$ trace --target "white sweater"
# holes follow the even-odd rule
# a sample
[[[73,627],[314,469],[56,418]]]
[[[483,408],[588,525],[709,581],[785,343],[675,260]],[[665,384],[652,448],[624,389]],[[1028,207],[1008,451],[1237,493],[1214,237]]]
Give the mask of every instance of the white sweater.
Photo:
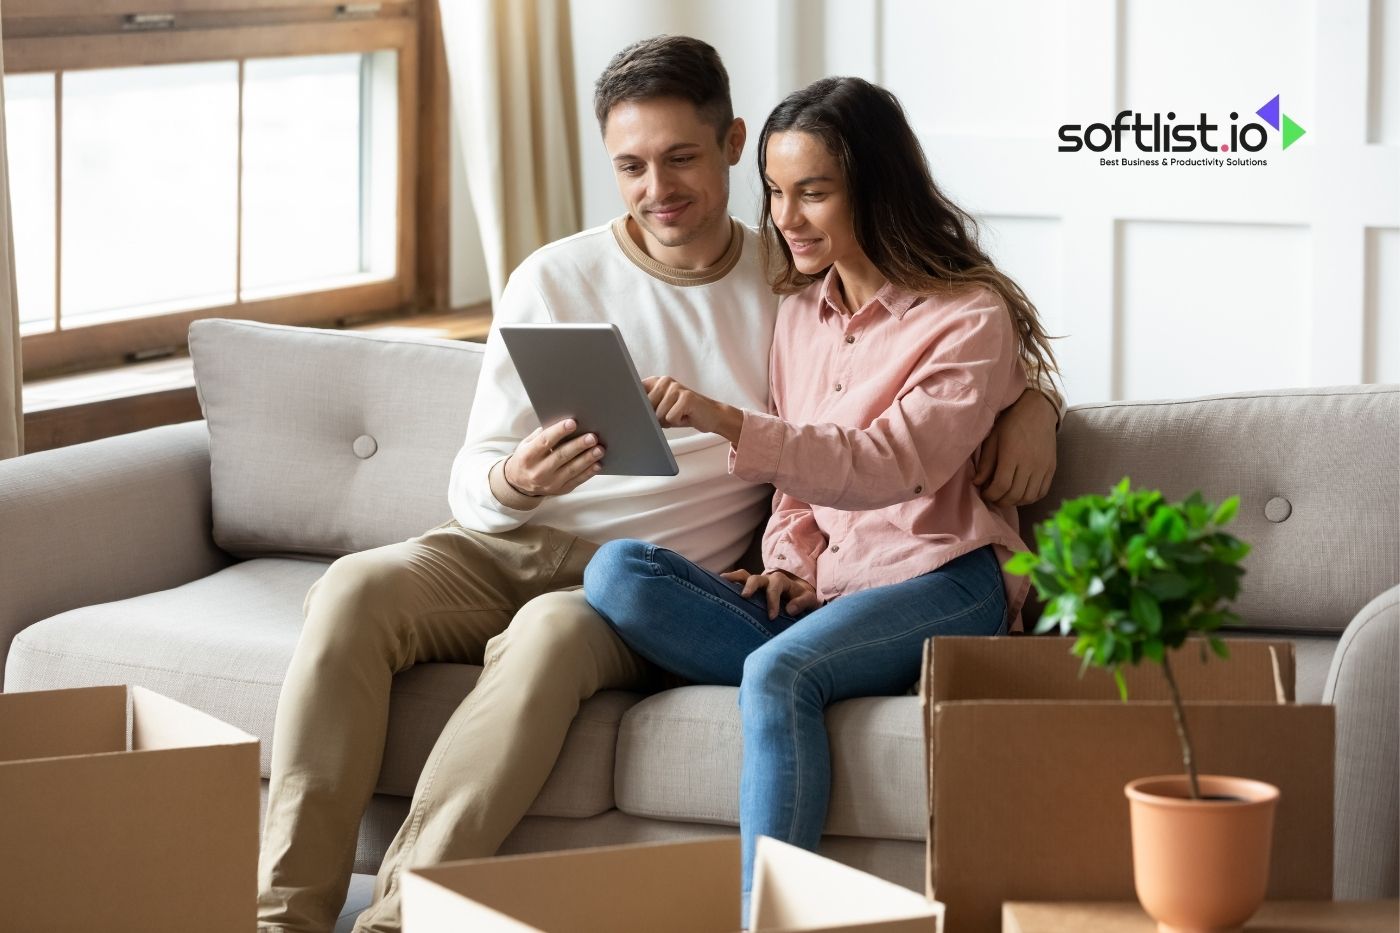
[[[670,548],[710,569],[726,569],[742,554],[765,511],[772,488],[743,481],[729,475],[727,440],[685,428],[665,431],[680,471],[674,477],[596,476],[568,494],[548,499],[531,511],[500,503],[487,480],[491,467],[509,455],[538,422],[498,331],[499,323],[610,322],[618,326],[641,376],[669,375],[703,394],[742,408],[768,411],[769,355],[778,303],[764,279],[756,232],[735,220],[732,246],[716,266],[693,274],[651,261],[630,239],[621,220],[577,234],[539,249],[513,272],[496,309],[464,445],[455,460],[448,493],[453,516],[465,527],[483,532],[502,533],[533,520],[599,543],[618,538],[639,538]]]

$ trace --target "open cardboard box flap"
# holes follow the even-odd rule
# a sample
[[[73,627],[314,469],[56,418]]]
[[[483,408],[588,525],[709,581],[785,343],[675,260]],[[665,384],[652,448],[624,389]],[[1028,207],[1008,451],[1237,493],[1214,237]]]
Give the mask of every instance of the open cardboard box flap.
[[[113,686],[0,695],[0,839],[24,840],[24,846],[0,847],[0,899],[5,905],[5,929],[96,929],[112,932],[185,929],[211,933],[246,931],[253,926],[257,865],[259,760],[257,740],[219,720],[140,687]],[[128,710],[131,716],[131,739],[128,743]]]
[[[404,880],[404,933],[453,933],[465,929],[487,933],[646,933],[663,928],[674,933],[728,933],[738,927],[740,896],[740,850],[737,836],[688,842],[628,845],[450,863],[411,871]],[[936,933],[942,907],[911,891],[766,837],[760,840],[756,861],[751,930],[769,933],[816,931],[835,933]]]
[[[1127,671],[1130,702],[1120,702],[1112,678],[1098,669],[1078,676],[1080,661],[1067,654],[1071,639],[1025,637],[1006,639],[935,639],[926,646],[923,692],[930,753],[929,891],[942,900],[957,933],[999,930],[1002,901],[1134,900],[1128,807],[1122,788],[1131,779],[1183,771],[1171,705],[1152,665]],[[1234,641],[1229,661],[1214,658],[1203,664],[1193,649],[1172,656],[1200,771],[1245,776],[1275,784],[1282,792],[1276,816],[1269,897],[1293,899],[1330,898],[1332,885],[1333,709],[1285,702],[1292,695],[1293,651],[1289,643]]]
[[[1075,638],[1044,636],[1010,636],[1002,637],[946,637],[925,641],[922,694],[926,707],[941,701],[994,699],[1083,700],[1119,701],[1116,684],[1108,672],[1095,668],[1082,671],[1082,660],[1069,654]],[[1293,702],[1296,666],[1295,647],[1290,641],[1227,640],[1230,658],[1212,657],[1203,642],[1188,644],[1171,655],[1172,670],[1184,701]],[[1169,688],[1157,664],[1146,662],[1123,670],[1130,700],[1170,700]]]

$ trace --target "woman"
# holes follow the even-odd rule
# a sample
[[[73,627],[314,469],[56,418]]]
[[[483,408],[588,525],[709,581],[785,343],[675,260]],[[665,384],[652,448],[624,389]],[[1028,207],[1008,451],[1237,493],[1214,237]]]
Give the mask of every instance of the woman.
[[[826,78],[787,97],[769,117],[759,142],[759,168],[767,193],[760,222],[776,247],[775,288],[791,293],[780,309],[771,358],[772,414],[740,410],[700,395],[665,376],[646,383],[662,425],[716,433],[730,440],[732,473],[777,489],[762,545],[764,572],[712,574],[672,552],[638,541],[614,541],[601,548],[585,572],[585,596],[639,655],[695,682],[740,686],[744,742],[740,808],[746,906],[756,837],[762,834],[815,850],[825,821],[831,780],[824,707],[847,697],[903,693],[917,680],[923,640],[936,635],[994,635],[1016,620],[1025,592],[1025,579],[1003,576],[1001,565],[1021,544],[1014,508],[989,505],[977,493],[973,455],[998,413],[1020,397],[1029,368],[1038,382],[1055,369],[1053,355],[1030,300],[977,246],[974,221],[939,192],[898,101],[888,91],[856,78]]]

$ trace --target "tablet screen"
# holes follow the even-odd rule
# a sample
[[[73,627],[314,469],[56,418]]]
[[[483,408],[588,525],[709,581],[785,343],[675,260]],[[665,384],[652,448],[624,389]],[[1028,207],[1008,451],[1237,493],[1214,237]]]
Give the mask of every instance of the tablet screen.
[[[677,475],[678,467],[616,325],[604,324],[538,324],[502,325],[499,330],[541,425],[548,426],[571,416],[579,425],[575,434],[596,433],[605,449],[602,475]]]

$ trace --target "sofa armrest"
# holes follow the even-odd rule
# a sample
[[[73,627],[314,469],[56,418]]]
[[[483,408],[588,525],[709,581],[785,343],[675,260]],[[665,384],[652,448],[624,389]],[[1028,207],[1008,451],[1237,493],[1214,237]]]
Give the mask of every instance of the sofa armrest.
[[[0,461],[0,677],[13,638],[28,625],[70,609],[166,589],[203,577],[232,563],[213,543],[207,427],[202,421],[168,426]]]
[[[1395,898],[1400,887],[1400,727],[1400,586],[1393,587],[1370,602],[1349,624],[1337,645],[1322,698],[1336,707],[1336,784],[1334,838],[1334,896],[1340,900]]]

